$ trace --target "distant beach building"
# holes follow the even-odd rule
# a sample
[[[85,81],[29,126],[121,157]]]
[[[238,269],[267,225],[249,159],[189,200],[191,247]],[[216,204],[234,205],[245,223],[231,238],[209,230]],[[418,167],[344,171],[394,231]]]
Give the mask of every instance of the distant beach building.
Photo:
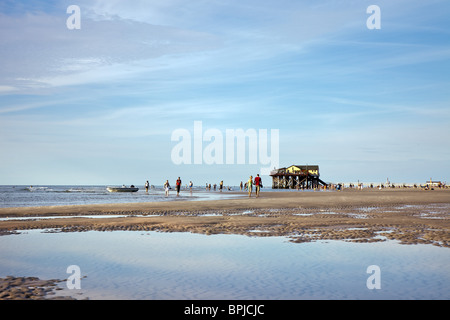
[[[320,185],[325,186],[328,185],[320,179],[319,170],[319,165],[290,165],[292,166],[272,170],[270,174],[272,178],[272,189],[311,189],[318,188]]]
[[[440,181],[432,181],[430,178],[430,181],[429,181],[425,184],[429,187],[439,187],[439,188],[443,186],[442,182]]]

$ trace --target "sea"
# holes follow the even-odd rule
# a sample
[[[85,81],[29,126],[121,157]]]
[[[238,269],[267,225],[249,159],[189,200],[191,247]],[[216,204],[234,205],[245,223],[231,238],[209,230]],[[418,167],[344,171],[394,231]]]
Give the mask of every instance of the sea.
[[[35,185],[31,186],[17,185],[0,185],[0,207],[21,207],[75,205],[97,204],[124,203],[158,202],[163,201],[189,201],[212,200],[236,198],[245,195],[229,192],[231,191],[240,190],[236,187],[228,189],[221,192],[218,190],[205,190],[205,187],[193,187],[192,192],[186,187],[182,188],[179,196],[177,198],[175,189],[169,190],[169,196],[166,196],[162,186],[152,186],[146,193],[144,186],[136,186],[140,190],[136,192],[109,192],[106,185]]]

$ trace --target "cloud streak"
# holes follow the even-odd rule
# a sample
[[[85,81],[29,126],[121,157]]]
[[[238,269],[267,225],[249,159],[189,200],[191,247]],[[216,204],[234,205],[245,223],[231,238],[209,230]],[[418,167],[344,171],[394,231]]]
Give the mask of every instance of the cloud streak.
[[[4,92],[22,89],[32,89],[32,85],[39,87],[58,84],[52,80],[102,68],[132,63],[137,61],[153,59],[167,55],[183,54],[205,50],[213,50],[221,45],[218,38],[205,32],[190,31],[169,27],[163,27],[135,21],[118,19],[98,21],[87,19],[82,19],[82,28],[78,30],[67,30],[64,15],[56,16],[45,14],[29,14],[21,16],[9,16],[0,14],[0,57],[0,68],[2,72],[0,79],[0,85]]]

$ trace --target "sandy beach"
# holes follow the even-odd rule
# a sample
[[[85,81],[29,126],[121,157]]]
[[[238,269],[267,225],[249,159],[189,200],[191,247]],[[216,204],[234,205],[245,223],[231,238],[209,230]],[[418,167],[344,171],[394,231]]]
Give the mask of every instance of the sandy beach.
[[[98,231],[125,231],[188,232],[208,235],[217,234],[233,234],[254,237],[282,236],[295,245],[320,240],[335,240],[360,243],[379,242],[395,240],[404,245],[422,244],[450,248],[449,220],[450,206],[450,190],[386,189],[382,190],[368,189],[362,190],[346,189],[342,191],[300,191],[282,192],[264,191],[259,198],[248,198],[245,192],[241,197],[224,200],[154,202],[140,203],[7,208],[0,208],[0,235],[14,239],[14,234],[33,229],[42,229],[47,233]],[[65,280],[47,280],[34,277],[7,276],[0,279],[0,300],[35,299],[74,299],[70,296],[58,296],[55,290],[59,290],[56,284]]]
[[[56,232],[76,232],[92,230],[108,231],[121,230],[136,230],[174,232],[188,232],[208,234],[241,234],[255,236],[287,236],[294,242],[300,242],[329,239],[362,242],[384,241],[388,239],[398,240],[403,244],[413,244],[422,243],[445,247],[450,247],[449,219],[450,201],[450,190],[439,190],[427,191],[415,189],[367,189],[363,190],[347,189],[343,191],[328,191],[306,192],[299,191],[285,192],[263,191],[260,198],[249,198],[242,192],[242,198],[223,200],[199,201],[184,201],[114,204],[14,208],[0,208],[0,218],[11,218],[0,222],[0,234],[7,235],[21,230],[32,229],[50,229]],[[10,217],[48,217],[51,216],[67,216],[63,219],[39,219],[15,220]],[[79,216],[82,215],[111,215],[100,219]]]

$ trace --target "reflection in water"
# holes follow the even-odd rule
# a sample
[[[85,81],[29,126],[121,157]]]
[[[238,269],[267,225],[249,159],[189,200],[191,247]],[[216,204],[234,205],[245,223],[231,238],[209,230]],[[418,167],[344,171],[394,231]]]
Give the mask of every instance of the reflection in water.
[[[83,277],[80,290],[64,290],[60,295],[70,294],[78,298],[103,299],[450,299],[450,276],[447,270],[450,260],[448,249],[425,245],[400,245],[394,242],[372,243],[349,243],[341,241],[325,241],[298,244],[289,242],[285,237],[251,237],[236,235],[204,235],[185,233],[167,233],[132,231],[64,233],[44,233],[40,230],[31,230],[18,235],[0,236],[0,278],[9,275],[65,279],[70,275],[65,272],[69,265],[79,265]],[[381,271],[381,289],[369,290],[365,284],[370,275],[366,271],[369,265],[378,265]]]

